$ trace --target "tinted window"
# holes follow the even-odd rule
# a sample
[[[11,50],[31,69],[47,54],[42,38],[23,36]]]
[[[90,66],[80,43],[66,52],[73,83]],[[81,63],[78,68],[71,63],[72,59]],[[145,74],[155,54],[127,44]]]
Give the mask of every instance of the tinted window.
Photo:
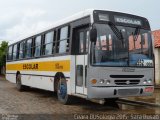
[[[60,36],[60,40],[68,38],[68,26],[61,28]]]
[[[17,57],[17,45],[18,44],[14,45],[13,50],[13,59],[14,61]]]
[[[79,37],[80,41],[79,39],[80,44],[79,42],[79,47],[80,51],[79,49],[80,53],[83,53],[84,51],[84,32],[80,32]]]
[[[76,40],[80,43],[78,44],[79,46],[78,45],[79,50],[78,53],[83,54],[88,52],[88,41],[89,31],[87,29],[83,29],[79,31],[78,34],[78,40]]]
[[[22,59],[24,56],[24,42],[22,42],[20,43],[19,54],[19,59]]]
[[[32,39],[28,39],[30,40],[27,40],[26,45],[26,56],[27,58],[32,56],[31,50],[32,46]]]
[[[60,37],[58,42],[59,42],[58,46],[59,44],[59,53],[63,53],[68,52],[69,48],[68,49],[69,45],[69,40],[68,35],[69,37],[69,30],[68,32],[69,28],[68,26],[61,28],[60,31]]]
[[[53,50],[52,46],[53,47],[54,33],[54,31],[51,32],[47,33],[45,36],[45,38],[43,48],[44,48],[43,51],[43,55],[51,55]]]
[[[54,32],[50,32],[46,34],[45,37],[45,41],[46,45],[48,43],[54,42],[53,41]]]
[[[86,38],[86,45],[85,43],[86,47],[86,52],[88,52],[88,48],[89,36],[89,31],[87,31]]]
[[[35,48],[34,51],[35,49],[34,55],[35,57],[39,57],[40,56],[41,46],[41,36],[37,36],[39,37],[36,37],[35,42]]]
[[[8,49],[8,60],[12,60],[12,47],[11,45]]]

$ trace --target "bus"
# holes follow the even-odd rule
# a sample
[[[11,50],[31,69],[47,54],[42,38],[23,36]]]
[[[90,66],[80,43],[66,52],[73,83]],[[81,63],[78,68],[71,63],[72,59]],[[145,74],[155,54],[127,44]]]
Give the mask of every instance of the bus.
[[[149,23],[146,18],[130,14],[104,10],[92,10],[83,11],[69,17],[56,23],[44,30],[33,34],[18,40],[8,46],[8,50],[6,64],[6,79],[13,83],[15,83],[18,90],[21,91],[29,87],[30,87],[56,92],[59,101],[63,104],[70,104],[75,96],[88,99],[102,99],[106,101],[109,99],[114,100],[121,97],[138,96],[148,96],[153,94],[154,90],[154,59],[151,30]]]

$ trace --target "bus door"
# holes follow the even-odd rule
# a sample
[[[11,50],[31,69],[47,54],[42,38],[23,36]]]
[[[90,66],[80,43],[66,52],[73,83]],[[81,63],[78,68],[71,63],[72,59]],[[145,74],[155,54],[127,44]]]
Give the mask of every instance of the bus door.
[[[77,48],[75,49],[78,49],[75,59],[76,62],[75,66],[76,64],[75,68],[76,66],[75,72],[76,80],[75,78],[76,82],[75,82],[76,84],[76,93],[81,94],[85,94],[86,96],[87,92],[86,84],[87,82],[86,83],[87,71],[87,63],[88,59],[87,61],[88,57],[87,55],[88,49],[88,38],[89,34],[88,27],[84,27],[86,28],[80,28],[76,30],[76,44]]]

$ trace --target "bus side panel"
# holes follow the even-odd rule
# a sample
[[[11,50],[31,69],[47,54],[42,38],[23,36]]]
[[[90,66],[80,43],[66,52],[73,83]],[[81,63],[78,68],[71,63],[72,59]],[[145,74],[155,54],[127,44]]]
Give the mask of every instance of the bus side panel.
[[[24,85],[36,88],[38,88],[46,90],[53,91],[53,84],[54,78],[52,77],[36,76],[28,75],[22,75],[21,78],[23,86]]]
[[[6,80],[7,80],[13,83],[16,83],[16,74],[6,74]]]
[[[57,72],[62,72],[66,78],[68,87],[67,88],[68,94],[71,94],[71,87],[70,78],[71,62],[71,56],[61,56],[59,57],[53,57],[47,58],[35,59],[20,61],[18,61],[10,63],[7,64],[9,69],[10,70],[5,70],[7,71],[5,72],[10,74],[6,74],[6,79],[11,82],[14,83],[16,83],[16,72],[19,71],[21,75],[22,86],[23,85],[29,86],[33,87],[48,90],[53,91],[54,89],[54,78]],[[30,69],[25,70],[23,69],[23,65],[26,64],[32,64],[34,63],[39,64],[38,70],[28,70]],[[49,66],[46,66],[46,64],[42,64],[43,60],[46,63],[48,62],[52,64],[53,66],[53,68],[55,67],[56,63],[59,63],[64,70],[55,71],[57,70],[55,69],[53,69]],[[45,71],[40,71],[43,69],[48,69]],[[63,63],[66,61],[68,63]],[[12,66],[8,66],[11,64]],[[15,67],[13,67],[14,64]],[[68,65],[70,66],[65,66]],[[68,62],[69,60],[70,62]],[[67,71],[66,69],[67,67]]]
[[[71,79],[70,83],[71,82],[70,84],[71,88],[70,86],[71,90],[70,90],[72,94],[75,94],[75,89],[76,85],[75,87],[76,83],[76,80],[75,82],[76,75],[75,70],[76,68],[75,63],[76,65],[75,60],[75,56],[73,54],[71,57],[71,65],[70,63],[71,71]]]

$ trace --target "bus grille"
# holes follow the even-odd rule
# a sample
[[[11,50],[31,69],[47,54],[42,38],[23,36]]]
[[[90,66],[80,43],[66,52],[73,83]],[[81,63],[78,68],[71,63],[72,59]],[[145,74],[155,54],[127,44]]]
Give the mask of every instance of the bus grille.
[[[110,75],[111,78],[143,78],[145,76],[143,75]]]
[[[140,80],[115,80],[115,84],[118,85],[136,85],[140,83]]]
[[[137,95],[139,93],[139,89],[119,89],[118,91],[118,95],[126,96],[131,95]]]

